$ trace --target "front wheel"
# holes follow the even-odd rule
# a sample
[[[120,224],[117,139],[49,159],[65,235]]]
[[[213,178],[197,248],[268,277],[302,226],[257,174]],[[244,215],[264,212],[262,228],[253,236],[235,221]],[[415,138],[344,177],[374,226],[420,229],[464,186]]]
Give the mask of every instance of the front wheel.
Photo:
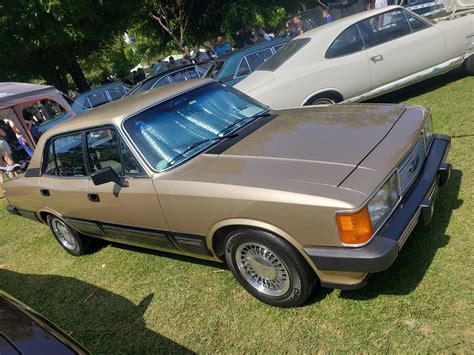
[[[81,235],[69,226],[61,219],[57,217],[52,215],[48,215],[47,220],[49,226],[51,231],[59,243],[66,251],[72,255],[76,256],[80,256],[86,254],[89,248],[90,243],[90,239]]]
[[[268,232],[244,229],[232,232],[226,239],[225,256],[226,262],[236,279],[248,292],[261,301],[274,306],[283,307],[292,307],[301,305],[307,300],[314,288],[316,281],[316,276],[303,257],[293,246],[283,239]]]

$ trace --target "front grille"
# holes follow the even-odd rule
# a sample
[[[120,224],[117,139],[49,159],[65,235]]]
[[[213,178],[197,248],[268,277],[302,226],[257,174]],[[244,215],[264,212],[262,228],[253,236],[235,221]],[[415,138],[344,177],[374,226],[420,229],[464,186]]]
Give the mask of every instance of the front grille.
[[[417,141],[414,147],[398,167],[400,185],[401,187],[401,193],[404,194],[409,188],[418,175],[422,168],[425,158],[425,152],[424,147],[423,138],[424,137],[420,136]]]

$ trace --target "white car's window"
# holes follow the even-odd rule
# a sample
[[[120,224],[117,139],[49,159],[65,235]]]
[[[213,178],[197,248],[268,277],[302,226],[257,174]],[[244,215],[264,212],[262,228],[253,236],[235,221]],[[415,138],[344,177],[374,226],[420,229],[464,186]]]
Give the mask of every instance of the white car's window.
[[[117,174],[122,175],[143,176],[144,174],[142,169],[139,164],[133,156],[126,145],[122,142],[115,129],[106,128],[89,132],[86,133],[87,147],[87,153],[91,170],[93,172],[110,166]]]
[[[108,92],[112,100],[115,100],[120,98],[124,96],[125,94],[125,92],[123,88],[119,86],[117,87],[116,87],[108,89]]]
[[[330,46],[327,51],[325,57],[330,58],[347,55],[361,50],[365,47],[361,37],[356,25],[353,25],[342,32],[334,41]]]
[[[396,39],[405,36],[411,32],[408,22],[404,14],[401,10],[395,10],[380,15],[374,16],[358,23],[357,25],[361,33],[366,46],[371,47]]]
[[[87,98],[89,101],[92,107],[96,107],[106,103],[110,101],[109,100],[106,94],[105,90],[101,91],[100,91],[88,96]]]
[[[273,53],[270,48],[267,48],[267,49],[259,51],[258,52],[247,55],[246,58],[250,67],[250,70],[253,71],[261,65],[268,59],[273,55]]]
[[[414,32],[420,30],[430,27],[427,23],[416,17],[412,14],[406,11],[405,10],[405,14],[408,20],[408,22],[412,31]]]
[[[237,71],[235,77],[240,77],[249,75],[251,72],[251,70],[249,66],[245,57],[241,60]]]
[[[48,176],[77,177],[81,177],[86,175],[86,171],[83,157],[81,133],[59,137],[50,142],[47,149],[46,160],[43,166],[43,174]]]
[[[282,65],[306,45],[310,42],[310,38],[297,38],[289,42],[256,70],[269,71],[274,71]]]

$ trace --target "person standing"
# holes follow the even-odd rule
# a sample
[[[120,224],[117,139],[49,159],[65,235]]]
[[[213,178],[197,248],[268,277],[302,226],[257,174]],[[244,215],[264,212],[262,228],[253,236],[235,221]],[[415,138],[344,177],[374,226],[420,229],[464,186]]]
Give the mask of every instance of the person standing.
[[[19,143],[28,155],[31,158],[33,154],[33,150],[28,144],[27,140],[23,135],[21,130],[16,126],[12,120],[8,119],[4,119],[4,122],[8,124],[11,127],[15,134]],[[32,125],[30,121],[26,120],[25,121],[25,129],[27,132],[31,130]]]
[[[0,183],[3,183],[3,173],[5,172],[11,177],[16,169],[21,167],[20,165],[15,163],[13,159],[11,150],[5,138],[6,136],[6,132],[0,128],[0,169],[1,167],[0,176]],[[6,167],[3,165],[6,164]],[[1,196],[1,191],[0,194]]]
[[[223,54],[232,50],[232,47],[226,42],[224,42],[222,37],[220,35],[218,38],[217,36],[216,42],[214,48],[214,52],[217,57],[221,56]]]
[[[326,24],[330,23],[334,21],[334,18],[330,12],[329,8],[325,8],[322,13]]]
[[[391,20],[390,15],[386,14],[378,16],[378,27],[376,27],[380,30],[383,26],[387,25],[390,21]],[[383,8],[388,6],[388,4],[387,0],[375,0],[374,7],[376,9],[378,9]]]

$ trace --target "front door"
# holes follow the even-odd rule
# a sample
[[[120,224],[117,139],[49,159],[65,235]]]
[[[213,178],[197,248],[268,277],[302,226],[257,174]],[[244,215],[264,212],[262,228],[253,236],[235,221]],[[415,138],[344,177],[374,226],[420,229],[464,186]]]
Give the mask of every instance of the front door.
[[[359,23],[358,26],[362,35],[367,48],[372,81],[372,86],[375,90],[389,84],[393,84],[394,88],[386,88],[387,91],[417,79],[408,77],[443,62],[445,57],[445,46],[443,36],[440,30],[411,15],[400,9],[396,9],[381,15],[375,16]]]
[[[128,187],[122,187],[115,183],[110,182],[97,186],[90,178],[87,182],[87,189],[86,200],[88,219],[99,221],[106,238],[123,243],[160,249],[176,249],[169,237],[168,226],[165,219],[151,178],[147,175],[114,128],[106,128],[85,132],[85,144],[87,148],[87,163],[92,173],[109,166],[122,178],[128,183]]]

